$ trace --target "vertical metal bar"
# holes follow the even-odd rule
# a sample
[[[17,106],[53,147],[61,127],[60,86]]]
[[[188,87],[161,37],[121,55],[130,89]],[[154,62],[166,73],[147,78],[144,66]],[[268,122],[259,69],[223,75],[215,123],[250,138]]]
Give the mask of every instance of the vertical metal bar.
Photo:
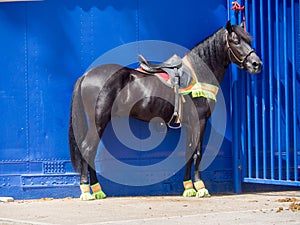
[[[244,107],[240,107],[240,132],[241,142],[240,140],[241,145],[241,149],[240,164],[241,164],[240,168],[243,168],[243,165],[245,165],[244,161],[245,157],[244,158],[245,152],[245,141],[246,143],[245,136],[245,116],[246,108]],[[239,74],[242,75],[238,77],[239,81],[238,83],[240,84],[238,87],[240,92],[243,99],[242,102],[244,102],[246,97],[245,84],[245,71],[239,71]],[[241,20],[242,22],[242,13],[239,13],[238,18],[238,24]],[[241,174],[243,178],[244,176],[244,170],[241,169]],[[244,5],[244,1],[242,0],[241,1],[241,5]]]
[[[246,156],[245,158],[246,152],[246,144],[247,146],[246,139],[246,134],[247,130],[246,121],[246,109],[245,107],[241,107],[241,126],[242,130],[241,133],[242,133],[241,137],[242,153],[242,157],[241,155],[242,161],[241,160],[242,166],[242,168],[245,168],[246,162]],[[242,93],[243,98],[246,98],[246,76],[245,72],[244,72],[241,77]],[[245,175],[245,169],[242,169],[242,176],[244,179]]]
[[[272,28],[273,23],[272,18],[272,13],[273,9],[271,6],[271,2],[272,4],[273,0],[268,0],[268,53],[269,61],[268,59],[269,65],[269,96],[270,108],[269,115],[270,121],[269,119],[270,125],[270,160],[271,174],[270,178],[274,180],[274,124],[273,117],[274,105],[273,100],[274,102],[273,91],[273,78],[274,74],[273,69],[274,64],[273,61],[273,50],[272,52],[273,46],[273,37]]]
[[[233,66],[232,69],[232,77],[231,75],[232,81],[231,80],[232,86],[232,118],[233,140],[233,149],[234,171],[233,169],[234,177],[234,192],[237,193],[241,193],[241,175],[240,154],[240,135],[241,137],[240,130],[239,118],[238,89],[238,78],[239,72],[236,66]],[[235,13],[231,8],[232,1],[229,0],[227,3],[228,5],[228,10],[230,10],[230,18],[233,24],[236,24],[237,22],[236,14]]]
[[[280,35],[279,24],[279,0],[275,0],[275,7],[276,21],[275,25],[276,35],[275,41],[276,39],[276,47],[275,45],[276,51],[276,68],[277,88],[277,132],[278,138],[277,136],[278,144],[278,179],[281,180],[282,178],[282,162],[281,157],[282,159],[281,146],[281,119],[280,121],[281,115],[281,92],[280,87],[281,89],[280,70],[280,57],[279,53],[280,49],[279,40]]]
[[[247,131],[246,120],[246,108],[244,107],[240,107],[241,109],[241,131],[242,135],[241,136],[242,154],[241,158],[242,168],[245,168],[246,162],[246,156],[245,158],[246,152],[246,135]],[[242,72],[242,76],[240,76],[241,84],[241,89],[242,95],[245,100],[246,96],[246,72]],[[246,173],[246,169],[242,169],[242,178],[244,178]],[[239,20],[242,20],[242,14],[241,12]],[[243,5],[245,1],[242,1],[242,5]]]
[[[248,177],[251,178],[252,178],[252,143],[251,120],[252,122],[251,117],[252,113],[251,112],[251,85],[250,76],[247,76],[247,100],[246,98],[247,104],[247,134],[248,146],[247,150],[248,154]]]
[[[291,38],[291,42],[292,48],[291,46],[292,56],[292,85],[293,101],[292,105],[293,117],[293,141],[294,161],[294,180],[297,181],[298,179],[298,168],[297,149],[297,114],[296,85],[296,63],[295,48],[296,50],[295,41],[295,7],[294,0],[291,0],[291,33],[292,37]]]
[[[262,75],[262,90],[261,88],[262,94],[262,141],[263,161],[263,179],[267,179],[267,166],[266,139],[267,141],[266,134],[266,105],[266,96],[265,92],[266,84],[266,75],[263,70]],[[260,34],[261,52],[261,56],[263,63],[265,60],[264,41],[265,33],[264,28],[265,30],[264,21],[264,15],[265,17],[264,10],[264,0],[260,0]]]
[[[255,152],[255,177],[258,178],[259,178],[259,168],[260,170],[259,161],[259,140],[258,115],[258,99],[257,84],[258,84],[257,80],[257,76],[254,75],[254,84],[255,82],[254,89],[254,130]],[[252,4],[252,32],[254,37],[256,37],[256,12],[256,1],[253,1]]]
[[[286,0],[283,0],[283,41],[284,47],[283,52],[284,68],[284,72],[285,80],[284,78],[285,90],[285,133],[286,163],[286,180],[290,180],[290,176],[289,169],[290,165],[289,152],[290,148],[289,131],[290,133],[289,126],[290,128],[289,119],[290,121],[289,114],[289,86],[288,65],[287,43],[288,40],[287,35],[287,5]]]
[[[251,109],[251,78],[249,74],[247,74],[246,80],[247,84],[247,88],[246,89],[247,93],[246,94],[247,116],[247,139],[248,147],[247,145],[248,161],[248,177],[251,178],[252,178],[252,131],[251,121],[252,116]],[[248,1],[246,1],[245,4],[245,8],[246,10],[245,12],[246,24],[248,20],[249,22],[249,13],[248,8],[249,10]],[[248,23],[247,26],[248,28]]]

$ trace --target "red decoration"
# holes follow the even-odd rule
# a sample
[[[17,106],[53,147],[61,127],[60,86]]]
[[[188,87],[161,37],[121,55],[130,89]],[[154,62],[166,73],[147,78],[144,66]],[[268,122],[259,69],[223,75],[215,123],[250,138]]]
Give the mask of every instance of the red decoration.
[[[237,2],[239,1],[236,1],[232,2],[232,4],[233,5],[231,9],[234,10],[238,11],[242,11],[246,8],[243,6],[239,6],[241,5]]]

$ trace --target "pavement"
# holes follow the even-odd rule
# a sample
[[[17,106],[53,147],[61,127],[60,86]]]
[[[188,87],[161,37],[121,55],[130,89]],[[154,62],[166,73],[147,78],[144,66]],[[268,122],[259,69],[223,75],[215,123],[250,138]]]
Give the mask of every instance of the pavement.
[[[230,225],[241,224],[254,225],[262,224],[267,225],[272,224],[300,224],[300,191],[290,191],[286,192],[278,192],[256,193],[236,195],[222,195],[199,199],[197,198],[186,198],[179,196],[136,197],[111,197],[101,200],[96,200],[87,202],[72,198],[56,199],[43,199],[0,202],[0,225],[48,225],[59,224],[66,225],[70,224],[75,225],[94,225],[98,224],[129,225],[138,225],[142,224],[146,225],[169,224],[210,224]]]

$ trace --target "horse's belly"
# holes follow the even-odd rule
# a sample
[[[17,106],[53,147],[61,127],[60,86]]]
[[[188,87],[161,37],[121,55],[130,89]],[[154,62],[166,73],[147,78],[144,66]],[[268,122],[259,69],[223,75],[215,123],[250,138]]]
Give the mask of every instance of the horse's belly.
[[[161,98],[153,97],[149,97],[151,98],[145,98],[141,100],[135,104],[134,105],[130,111],[130,116],[135,117],[133,118],[139,119],[145,121],[149,121],[156,117],[156,118],[160,118],[166,122],[170,119],[173,113],[174,108],[173,104]]]

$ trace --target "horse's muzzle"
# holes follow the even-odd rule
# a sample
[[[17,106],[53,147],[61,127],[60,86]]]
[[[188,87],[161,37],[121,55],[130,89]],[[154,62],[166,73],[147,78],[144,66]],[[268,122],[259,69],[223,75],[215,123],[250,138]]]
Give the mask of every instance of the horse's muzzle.
[[[246,58],[246,59],[244,63],[244,65],[248,72],[252,74],[256,74],[260,73],[262,68],[262,64],[263,64],[261,60],[254,51]]]

